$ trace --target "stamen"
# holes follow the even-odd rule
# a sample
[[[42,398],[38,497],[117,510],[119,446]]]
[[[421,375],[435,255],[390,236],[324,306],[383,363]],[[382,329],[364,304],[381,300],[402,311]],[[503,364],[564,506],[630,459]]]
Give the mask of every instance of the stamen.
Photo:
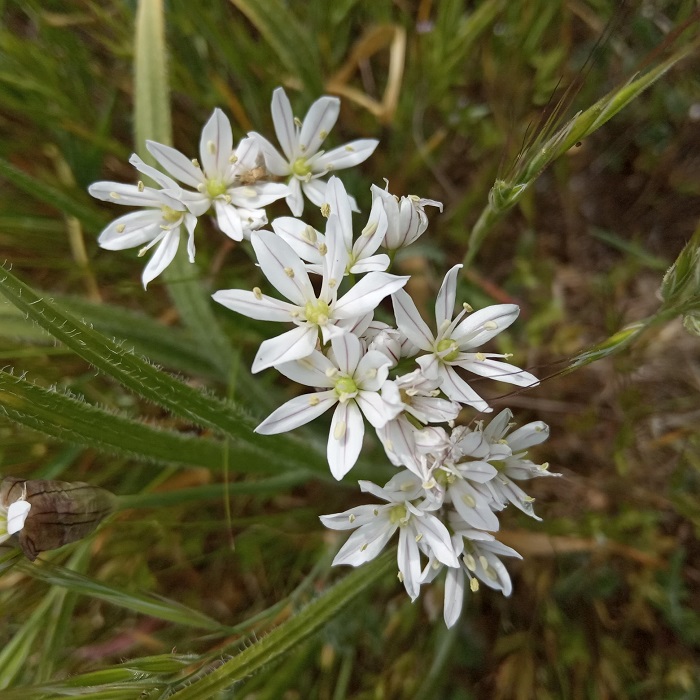
[[[252,291],[256,299],[261,300],[262,300],[263,297],[261,289],[258,287],[254,287]]]
[[[193,166],[198,169],[201,169],[201,167],[197,159],[195,158],[194,157],[191,161]]]
[[[229,158],[229,163],[234,164],[238,162],[238,156],[234,153],[233,152]]]
[[[356,519],[356,517],[354,514],[350,514],[349,517],[349,521],[350,523],[354,523]]]
[[[139,192],[143,192],[145,188],[144,182],[139,180],[137,184],[137,188]]]
[[[290,278],[294,278],[294,272],[292,268],[290,267],[285,267],[284,270],[285,274]]]
[[[475,593],[479,591],[479,583],[478,579],[474,578],[470,578],[470,590]]]
[[[216,143],[212,141],[208,141],[207,144],[207,148],[208,152],[212,155],[215,155],[217,151]]]
[[[328,250],[326,244],[322,243],[318,246],[318,250],[321,255],[324,256],[326,255]]]
[[[110,197],[116,200],[120,199],[122,197],[118,193],[113,191],[114,192],[110,192]]]
[[[484,328],[488,330],[494,330],[498,329],[498,324],[494,321],[491,320],[484,323]]]
[[[321,213],[324,218],[328,218],[330,216],[331,212],[331,208],[329,203],[324,203],[321,207],[320,212],[321,210]]]
[[[309,406],[315,406],[319,404],[320,403],[320,399],[316,395],[312,395],[308,397],[308,402]]]
[[[463,302],[462,306],[465,312],[469,313],[473,312],[473,307],[469,304],[467,302]]]
[[[119,234],[120,233],[124,232],[125,228],[125,224],[119,224],[118,226],[117,224],[116,230]]]
[[[341,440],[345,435],[347,426],[345,421],[339,421],[336,425],[334,430],[333,437],[337,440]]]

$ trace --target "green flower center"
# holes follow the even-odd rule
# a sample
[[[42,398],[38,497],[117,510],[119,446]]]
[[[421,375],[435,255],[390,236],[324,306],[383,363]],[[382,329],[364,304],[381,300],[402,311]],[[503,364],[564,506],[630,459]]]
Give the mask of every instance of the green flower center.
[[[455,340],[447,338],[438,342],[436,350],[439,353],[449,350],[449,352],[442,356],[443,361],[451,362],[455,360],[459,353],[459,346]]]
[[[164,220],[170,223],[174,223],[180,220],[183,214],[182,212],[174,210],[166,205],[162,205],[161,208],[162,212],[162,216]]]
[[[312,170],[311,166],[307,162],[306,158],[302,157],[298,157],[294,162],[292,166],[292,173],[297,176],[303,178],[311,174]]]
[[[206,189],[207,193],[211,198],[215,198],[222,195],[226,193],[227,189],[226,183],[221,180],[217,179],[208,179],[206,182]]]
[[[450,473],[443,469],[438,469],[433,473],[433,477],[438,484],[444,487],[446,487],[453,483],[455,479],[454,475]]]
[[[397,505],[390,509],[389,514],[389,519],[392,524],[405,525],[408,520],[408,513],[406,507],[403,505]]]
[[[343,396],[353,396],[357,394],[358,388],[356,383],[353,378],[342,375],[334,382],[334,390],[337,396],[342,400]]]
[[[309,301],[305,304],[304,313],[306,320],[313,324],[324,326],[328,321],[330,313],[330,309],[328,304],[322,300],[316,300],[314,301]]]

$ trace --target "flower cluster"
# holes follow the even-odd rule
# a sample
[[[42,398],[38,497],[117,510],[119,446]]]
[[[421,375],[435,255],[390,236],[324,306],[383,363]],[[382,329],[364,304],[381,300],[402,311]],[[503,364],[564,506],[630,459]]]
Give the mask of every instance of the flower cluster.
[[[385,502],[320,518],[331,530],[355,529],[333,562],[356,566],[374,558],[398,530],[398,574],[412,600],[418,596],[421,586],[446,570],[444,617],[449,627],[460,615],[465,581],[475,591],[481,583],[510,594],[511,580],[499,557],[520,555],[493,538],[499,527],[498,513],[511,503],[534,518],[531,498],[514,482],[549,474],[547,467],[526,459],[527,449],[547,439],[548,427],[537,421],[513,431],[512,412],[504,410],[488,423],[473,420],[469,427],[454,423],[465,407],[484,414],[493,410],[468,380],[469,374],[526,388],[539,383],[533,375],[507,362],[505,356],[481,348],[515,321],[520,311],[515,304],[498,304],[475,311],[464,302],[455,314],[460,264],[448,270],[436,299],[433,326],[425,322],[405,287],[410,278],[388,272],[396,251],[416,241],[428,228],[427,205],[443,210],[439,202],[414,196],[398,198],[385,189],[372,185],[369,214],[359,227],[352,220],[359,207],[333,172],[361,163],[374,151],[377,141],[362,139],[325,153],[319,149],[339,114],[339,100],[325,96],[312,105],[303,122],[294,118],[284,90],[273,93],[272,116],[282,155],[260,134],[250,132],[234,151],[230,123],[217,109],[202,132],[199,163],[170,147],[148,141],[148,150],[169,175],[162,174],[133,155],[131,163],[161,188],[98,182],[89,189],[94,196],[124,204],[147,206],[147,210],[119,218],[101,233],[100,245],[113,250],[146,244],[141,252],[159,244],[143,275],[144,285],[162,271],[176,254],[183,224],[187,231],[190,259],[194,259],[194,232],[197,218],[213,208],[219,228],[234,240],[248,239],[269,288],[219,290],[213,300],[249,318],[286,324],[282,333],[263,341],[253,359],[253,373],[271,368],[309,389],[279,407],[255,429],[265,435],[294,430],[333,408],[326,453],[331,473],[340,480],[354,467],[360,455],[368,423],[398,473],[383,487],[361,480],[360,488]],[[325,223],[321,232],[301,219],[304,195],[321,210]],[[267,231],[264,207],[283,196],[294,216],[274,219]],[[374,317],[383,301],[393,308],[393,325]]]

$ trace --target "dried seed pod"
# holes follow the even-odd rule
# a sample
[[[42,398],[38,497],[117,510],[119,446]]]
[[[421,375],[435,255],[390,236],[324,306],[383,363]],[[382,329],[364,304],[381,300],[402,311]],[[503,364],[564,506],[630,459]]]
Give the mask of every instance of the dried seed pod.
[[[25,500],[32,505],[23,527],[17,534],[20,546],[27,559],[34,561],[39,553],[47,550],[54,549],[83,538],[95,530],[96,526],[114,509],[115,497],[109,491],[81,482],[68,482],[52,480],[25,480],[7,476],[0,483],[0,504],[6,508],[15,501]]]

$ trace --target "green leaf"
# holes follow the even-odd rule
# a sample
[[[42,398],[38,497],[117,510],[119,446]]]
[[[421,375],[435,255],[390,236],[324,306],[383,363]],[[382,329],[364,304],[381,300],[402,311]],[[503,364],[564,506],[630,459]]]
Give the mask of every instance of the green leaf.
[[[304,27],[290,9],[290,5],[279,0],[231,0],[235,7],[243,13],[264,38],[277,56],[284,69],[301,80],[306,91],[314,96],[323,92],[323,85],[318,57],[314,48],[317,44],[317,37],[310,35],[308,29]]]
[[[395,566],[395,555],[386,552],[381,558],[354,570],[337,584],[312,602],[297,614],[245,649],[232,659],[197,680],[191,682],[173,696],[177,700],[210,700],[216,692],[224,690],[237,681],[256,672],[264,666],[277,660],[300,644],[334,618],[354,599],[371,588]]]
[[[95,580],[86,576],[43,560],[40,560],[33,564],[26,561],[18,562],[16,569],[27,575],[50,585],[68,589],[71,592],[102,600],[109,603],[135,612],[189,627],[204,629],[213,632],[223,632],[228,628],[198,611],[176,602],[160,597],[130,592]]]
[[[104,452],[136,457],[143,460],[172,464],[203,466],[216,471],[221,469],[224,463],[224,450],[222,444],[207,439],[191,437],[178,433],[162,430],[91,405],[78,398],[62,392],[55,388],[45,389],[10,373],[0,370],[0,409],[9,419],[55,438],[97,449]]]
[[[45,183],[17,168],[4,159],[0,157],[0,176],[6,179],[17,188],[38,200],[45,202],[64,214],[74,216],[82,221],[86,226],[96,229],[102,229],[106,222],[106,218],[89,205],[81,202],[56,187]]]
[[[282,469],[290,465],[317,470],[324,475],[328,473],[325,458],[313,444],[290,435],[278,436],[261,436],[253,432],[256,421],[245,411],[230,401],[226,402],[201,392],[158,369],[119,344],[79,321],[70,314],[46,299],[42,298],[5,269],[0,274],[0,292],[20,310],[85,360],[138,395],[165,408],[175,415],[223,433],[251,448],[259,449],[259,460],[269,460],[269,467]]]

